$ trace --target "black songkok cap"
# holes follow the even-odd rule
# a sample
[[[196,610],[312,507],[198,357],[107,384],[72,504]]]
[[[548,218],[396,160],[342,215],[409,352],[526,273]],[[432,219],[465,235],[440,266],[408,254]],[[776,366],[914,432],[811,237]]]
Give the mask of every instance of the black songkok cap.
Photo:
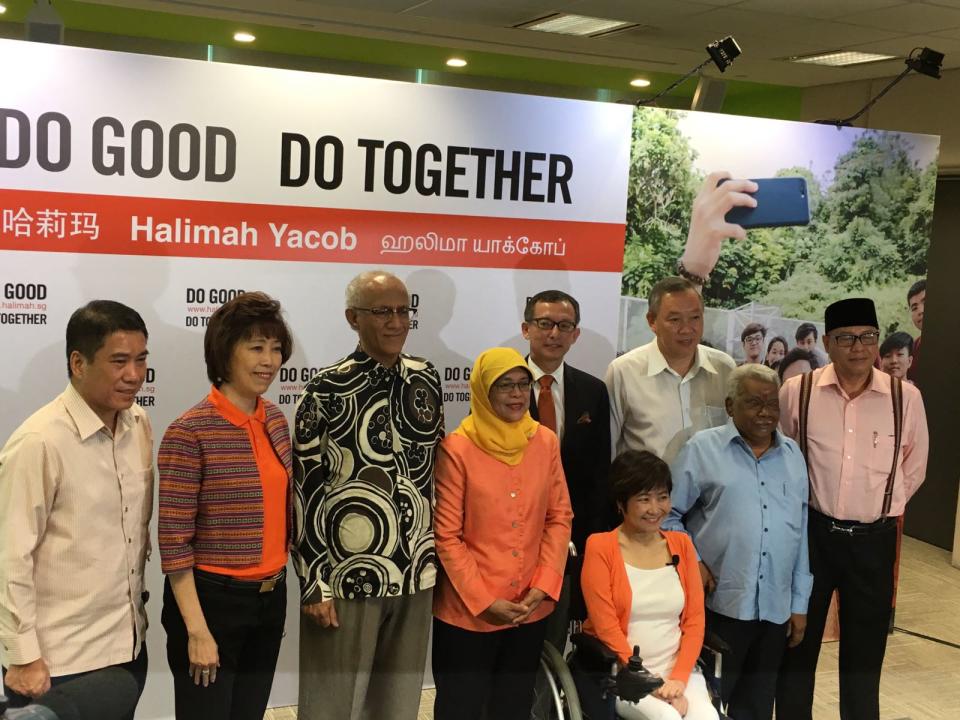
[[[825,309],[825,331],[828,333],[838,328],[858,326],[867,326],[880,329],[874,303],[870,298],[849,298],[832,303]]]

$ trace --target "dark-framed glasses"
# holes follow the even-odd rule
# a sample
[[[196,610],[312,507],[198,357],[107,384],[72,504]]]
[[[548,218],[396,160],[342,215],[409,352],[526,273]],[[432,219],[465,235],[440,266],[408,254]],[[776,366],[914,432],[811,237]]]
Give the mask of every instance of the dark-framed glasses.
[[[831,336],[836,344],[840,347],[845,348],[849,348],[853,346],[858,339],[863,346],[872,346],[878,343],[880,335],[879,331],[868,331],[858,335],[854,334],[835,334]]]
[[[391,307],[385,306],[369,308],[355,306],[351,308],[355,311],[364,312],[380,320],[385,321],[395,315],[401,320],[408,321],[417,315],[418,309],[406,306],[401,306]]]
[[[764,335],[758,333],[756,334],[749,335],[744,338],[744,342],[750,344],[758,344],[762,342],[764,338]]]
[[[765,401],[757,397],[748,397],[743,399],[743,403],[744,407],[753,412],[759,412],[764,409],[771,413],[779,413],[780,408],[779,399],[775,398]]]
[[[569,333],[575,330],[577,326],[575,322],[568,320],[555,321],[549,318],[543,317],[537,317],[530,321],[541,330],[548,332],[552,331],[555,326],[562,333]]]
[[[529,380],[522,380],[524,381],[515,382],[503,381],[494,383],[492,387],[498,393],[504,395],[511,394],[514,390],[518,390],[522,393],[526,393],[530,391],[533,383]]]

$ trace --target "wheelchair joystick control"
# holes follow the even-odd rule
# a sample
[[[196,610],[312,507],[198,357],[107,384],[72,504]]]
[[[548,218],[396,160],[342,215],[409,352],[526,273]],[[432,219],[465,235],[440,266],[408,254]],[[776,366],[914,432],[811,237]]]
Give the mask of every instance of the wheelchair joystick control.
[[[639,654],[639,646],[635,646],[634,651],[626,666],[621,668],[616,677],[616,692],[619,697],[630,702],[637,702],[663,685],[664,681],[659,677],[652,674],[643,665],[642,659]]]

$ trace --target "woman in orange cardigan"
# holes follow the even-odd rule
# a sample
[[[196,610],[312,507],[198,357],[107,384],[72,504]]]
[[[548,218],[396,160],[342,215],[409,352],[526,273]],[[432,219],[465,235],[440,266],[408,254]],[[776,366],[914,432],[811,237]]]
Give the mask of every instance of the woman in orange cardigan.
[[[532,419],[528,411],[532,376],[522,356],[514,349],[492,348],[478,356],[471,377],[471,414],[441,443],[435,470],[436,505],[434,526],[437,552],[443,570],[434,591],[433,674],[436,685],[435,720],[478,720],[483,716],[500,720],[529,720],[535,679],[545,635],[546,617],[552,612],[560,592],[571,529],[572,514],[556,434]]]
[[[588,537],[582,573],[582,588],[589,615],[583,631],[596,637],[618,654],[621,663],[625,663],[637,645],[646,668],[665,679],[664,686],[635,704],[617,699],[617,715],[632,720],[716,720],[718,716],[711,702],[704,679],[695,666],[702,646],[705,626],[704,599],[696,553],[688,534],[661,530],[660,525],[670,512],[671,475],[666,463],[647,451],[626,451],[614,460],[610,473],[611,492],[624,521],[616,530]]]

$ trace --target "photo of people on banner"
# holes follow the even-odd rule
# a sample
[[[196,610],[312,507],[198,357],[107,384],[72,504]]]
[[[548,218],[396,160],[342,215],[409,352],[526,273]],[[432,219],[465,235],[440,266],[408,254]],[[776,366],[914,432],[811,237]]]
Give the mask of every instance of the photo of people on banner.
[[[703,340],[742,362],[760,362],[782,370],[785,378],[827,363],[821,340],[825,306],[855,294],[874,299],[879,314],[884,370],[900,377],[915,378],[925,295],[926,260],[930,239],[939,137],[653,108],[637,108],[633,120],[622,296],[620,354],[653,338],[645,320],[647,292],[659,278],[677,273],[679,261],[686,273],[704,278],[705,326]]]
[[[798,441],[809,477],[810,550],[810,577],[794,575],[794,591],[805,586],[810,596],[791,609],[786,653],[781,632],[764,662],[779,671],[745,678],[740,690],[724,688],[732,716],[770,717],[776,695],[777,718],[809,717],[820,641],[841,640],[840,706],[863,708],[863,717],[877,716],[877,693],[887,629],[895,616],[875,609],[895,607],[903,505],[872,514],[866,494],[851,502],[850,461],[843,473],[836,462],[824,464],[826,427],[847,446],[855,436],[857,409],[848,418],[842,409],[867,389],[878,389],[871,418],[898,427],[887,409],[893,396],[893,415],[910,425],[898,393],[920,400],[915,385],[926,296],[927,257],[932,225],[939,137],[651,108],[638,108],[633,116],[618,358],[611,367],[627,368],[667,337],[680,338],[680,327],[694,327],[701,346],[693,362],[712,374],[730,372],[734,360],[746,374],[755,363],[775,384],[767,400],[753,398],[767,422]],[[759,657],[765,650],[740,621],[766,620],[761,579],[760,599],[739,608],[730,603],[731,586],[720,557],[710,558],[710,517],[717,512],[721,471],[711,465],[711,471],[693,472],[696,489],[673,490],[673,508],[697,546],[706,597],[707,627],[740,649],[738,657]],[[876,532],[876,552],[883,557],[861,597],[848,591],[858,561],[843,560],[846,537]],[[691,437],[673,462],[675,470],[694,465],[708,439],[725,430],[726,414],[714,412],[698,412],[690,400]],[[925,459],[926,427],[919,421],[916,448],[885,430],[872,432],[879,479],[894,487],[887,449]],[[701,293],[703,302],[678,309],[674,321],[659,305],[658,291],[665,276],[680,275]],[[865,367],[868,384],[848,396],[840,374],[849,371],[850,357]],[[680,372],[687,394],[708,397]],[[812,421],[811,446],[807,444],[807,417]],[[724,552],[730,554],[731,541],[725,533]],[[611,407],[618,407],[617,392],[611,391]],[[835,397],[840,413],[828,414]],[[776,375],[783,386],[776,398]]]

